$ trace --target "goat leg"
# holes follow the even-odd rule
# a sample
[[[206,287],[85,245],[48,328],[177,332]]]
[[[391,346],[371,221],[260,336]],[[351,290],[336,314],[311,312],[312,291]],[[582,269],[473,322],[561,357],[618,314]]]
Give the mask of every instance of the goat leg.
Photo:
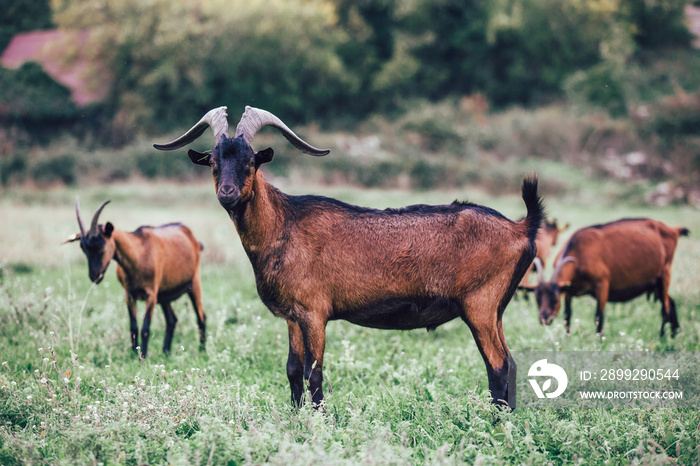
[[[149,293],[148,298],[146,301],[145,314],[142,326],[141,333],[141,351],[142,357],[146,357],[148,348],[148,344],[150,333],[150,325],[155,305],[156,305],[157,292],[154,291]]]
[[[163,346],[163,353],[169,354],[171,350],[171,346],[174,330],[177,322],[177,318],[172,309],[170,302],[161,302],[160,304],[162,309],[164,313],[166,324],[166,333]]]
[[[499,324],[496,310],[491,311],[472,302],[465,305],[465,311],[463,319],[470,329],[486,366],[490,391],[494,404],[507,404],[511,409],[515,408],[514,399],[509,401],[509,375],[511,358],[504,339],[500,335]]]
[[[297,408],[301,407],[304,391],[304,350],[303,337],[300,328],[295,322],[289,320],[287,321],[289,337],[289,351],[287,363],[287,376],[290,384],[292,405]]]
[[[565,308],[564,312],[567,336],[570,335],[570,327],[572,310],[571,305],[572,298],[571,294],[567,293],[564,300]]]
[[[306,314],[312,319],[306,320],[300,320],[298,323],[302,335],[304,352],[304,381],[309,391],[311,401],[316,408],[320,407],[324,398],[322,386],[323,382],[323,375],[322,371],[323,361],[323,356],[325,348],[325,330],[326,322],[316,319],[314,313],[310,312]]]
[[[604,321],[604,309],[608,299],[609,289],[609,282],[605,281],[601,281],[597,286],[595,291],[596,305],[596,313],[595,320],[597,328],[597,332],[598,336],[602,336],[603,327]]]
[[[205,351],[206,335],[206,317],[203,309],[201,297],[201,290],[199,276],[199,271],[198,268],[191,285],[188,295],[193,305],[197,320],[198,328],[199,329],[200,351]]]
[[[138,341],[138,326],[136,317],[137,309],[136,301],[128,292],[126,295],[127,306],[130,320],[130,333],[133,352],[137,353]]]
[[[676,309],[675,301],[669,295],[669,304],[670,310],[669,317],[671,324],[672,337],[676,338],[675,337],[679,329],[679,324]]]

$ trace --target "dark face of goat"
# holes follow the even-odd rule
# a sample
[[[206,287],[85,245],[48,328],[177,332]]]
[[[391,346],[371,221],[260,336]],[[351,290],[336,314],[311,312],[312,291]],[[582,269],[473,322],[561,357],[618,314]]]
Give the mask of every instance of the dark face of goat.
[[[559,312],[561,305],[561,297],[562,289],[557,283],[551,282],[541,282],[535,290],[535,295],[538,306],[540,322],[544,325],[550,325]]]
[[[231,211],[251,200],[253,196],[253,186],[257,170],[264,163],[271,161],[273,156],[273,150],[269,148],[255,153],[243,137],[233,138],[222,138],[211,153],[209,157],[196,162],[202,164],[208,163],[211,168],[218,200],[225,209]]]
[[[88,261],[88,271],[90,280],[98,285],[103,280],[105,272],[114,255],[116,247],[112,234],[114,228],[112,224],[108,222],[105,226],[99,226],[97,235],[87,235],[80,239],[80,245],[82,250],[86,256]]]

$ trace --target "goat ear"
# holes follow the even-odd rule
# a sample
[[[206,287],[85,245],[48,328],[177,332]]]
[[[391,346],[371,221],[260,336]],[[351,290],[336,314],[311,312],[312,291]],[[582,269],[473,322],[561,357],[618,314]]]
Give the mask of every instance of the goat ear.
[[[65,244],[73,242],[78,241],[81,239],[81,235],[82,234],[78,233],[74,235],[69,237],[64,241],[60,244]]]
[[[255,155],[255,161],[257,167],[265,163],[270,162],[273,158],[274,152],[272,148],[267,148],[257,152]]]
[[[110,238],[114,230],[114,228],[113,224],[110,223],[112,222],[107,222],[104,227],[103,234],[108,238]]]
[[[208,166],[210,160],[211,154],[207,152],[199,152],[191,149],[188,151],[188,155],[191,161],[195,164]]]

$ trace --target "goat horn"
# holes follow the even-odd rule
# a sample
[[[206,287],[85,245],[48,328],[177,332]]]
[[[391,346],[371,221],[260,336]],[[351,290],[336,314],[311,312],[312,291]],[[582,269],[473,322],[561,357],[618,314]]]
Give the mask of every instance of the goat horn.
[[[78,223],[80,230],[81,237],[85,238],[85,231],[81,218],[79,206],[79,200],[77,196],[76,197],[76,205],[75,203],[76,211],[76,215]]]
[[[577,260],[576,259],[570,256],[566,256],[559,261],[552,275],[552,280],[550,281],[554,282],[558,280],[558,276],[562,269],[564,264],[568,262],[574,262]]]
[[[97,235],[97,231],[98,219],[101,212],[106,205],[107,204],[112,201],[108,200],[102,203],[95,213],[92,220],[91,225],[89,236],[93,236]]]
[[[242,135],[246,141],[250,145],[256,133],[263,127],[269,125],[277,128],[286,139],[295,147],[304,153],[315,156],[325,156],[331,151],[327,149],[319,149],[310,145],[300,138],[277,117],[271,113],[261,109],[246,106],[245,110],[236,128],[235,138]]]
[[[171,142],[163,144],[154,144],[154,147],[159,150],[169,151],[178,149],[191,143],[203,134],[207,127],[211,127],[214,133],[215,143],[218,143],[222,135],[228,137],[227,107],[223,106],[211,110],[202,117],[199,122],[184,134]]]
[[[533,262],[536,270],[538,274],[538,279],[539,277],[538,283],[543,283],[544,281],[544,267],[542,262],[540,258],[536,256]]]

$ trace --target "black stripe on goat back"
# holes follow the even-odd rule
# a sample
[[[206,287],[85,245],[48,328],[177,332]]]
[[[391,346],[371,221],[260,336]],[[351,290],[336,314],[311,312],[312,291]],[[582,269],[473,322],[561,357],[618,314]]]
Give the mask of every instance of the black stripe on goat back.
[[[285,197],[293,207],[293,214],[302,216],[318,208],[323,209],[334,208],[338,210],[353,214],[362,214],[374,216],[398,216],[413,215],[420,216],[443,215],[452,213],[456,214],[468,210],[472,210],[485,215],[503,219],[508,219],[503,215],[494,209],[473,203],[454,200],[451,204],[436,205],[418,204],[395,208],[379,209],[354,205],[336,199],[314,195],[288,196]]]
[[[170,223],[162,225],[156,227],[145,225],[139,227],[131,233],[135,235],[142,236],[145,232],[145,230],[162,229],[171,228],[179,228],[183,226],[183,224],[178,222],[173,222],[175,223]]]

